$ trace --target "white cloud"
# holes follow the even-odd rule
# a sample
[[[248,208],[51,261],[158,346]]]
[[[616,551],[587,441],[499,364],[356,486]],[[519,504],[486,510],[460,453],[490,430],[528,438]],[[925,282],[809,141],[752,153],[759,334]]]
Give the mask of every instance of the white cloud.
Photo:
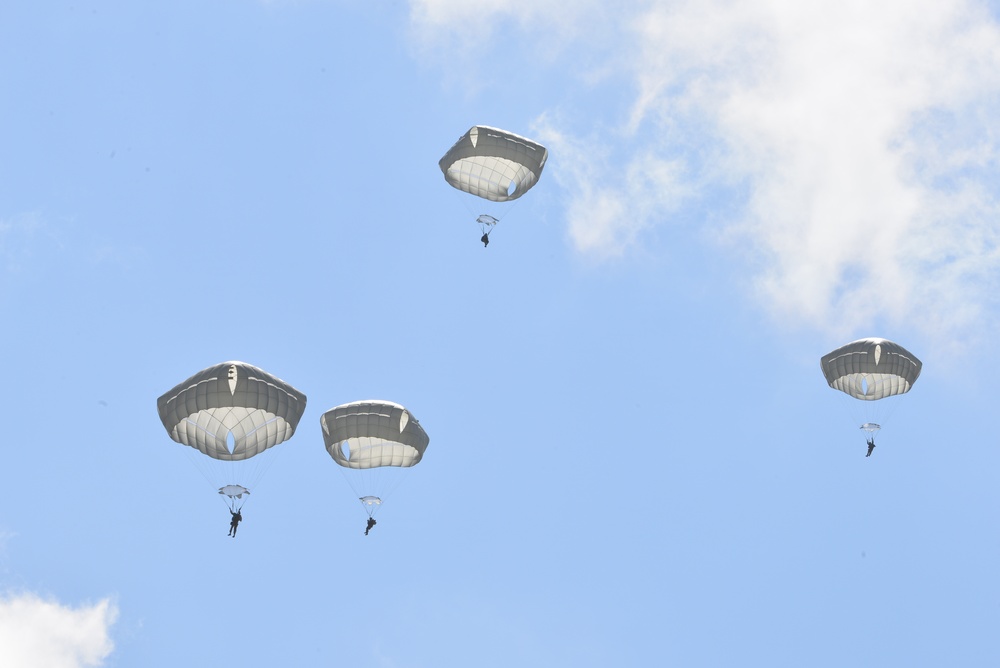
[[[928,311],[957,328],[976,320],[995,280],[998,254],[997,198],[990,185],[996,178],[1000,147],[990,130],[1000,108],[1000,32],[986,14],[966,2],[846,2],[824,5],[772,1],[748,6],[724,2],[681,4],[651,10],[637,22],[642,46],[633,70],[641,89],[631,118],[633,127],[665,116],[682,125],[704,124],[726,148],[719,158],[725,173],[747,181],[750,192],[742,218],[729,230],[731,239],[751,244],[761,268],[755,285],[778,315],[849,331],[874,320],[924,319]]]
[[[628,167],[623,170],[609,171],[606,166],[611,162],[612,147],[606,142],[599,141],[594,135],[575,137],[563,132],[563,125],[543,116],[533,126],[534,136],[548,147],[551,155],[547,173],[573,195],[567,205],[568,231],[574,246],[585,254],[601,257],[621,256],[651,222],[662,219],[678,208],[689,194],[690,188],[683,175],[684,167],[682,161],[657,154],[653,149],[637,151],[628,157]]]
[[[0,665],[11,668],[81,668],[85,666],[100,666],[112,651],[113,645],[108,632],[118,615],[116,606],[106,599],[90,606],[70,607],[29,594],[0,597]]]
[[[593,126],[593,116],[564,116],[559,133],[543,118],[538,130],[553,147],[549,176],[569,190],[567,218],[571,238],[582,254],[615,256],[625,254],[646,228],[661,223],[663,207],[699,192],[708,225],[715,225],[720,237],[745,253],[754,275],[754,291],[779,318],[846,334],[878,324],[911,323],[949,335],[976,325],[993,301],[1000,257],[999,223],[1000,143],[995,126],[1000,114],[1000,28],[984,7],[972,0],[846,1],[837,2],[687,0],[648,2],[599,29],[614,33],[619,49],[604,53],[605,63],[633,85],[631,105],[612,131]],[[571,3],[539,2],[525,20],[520,7],[485,4],[485,16],[519,22],[536,33],[559,21],[597,31],[592,16]],[[469,4],[457,0],[416,0],[413,13],[424,28],[457,32],[477,23]],[[589,162],[572,158],[590,147],[568,137],[612,136],[616,145]],[[582,59],[590,48],[589,40],[579,38],[572,50]],[[588,85],[562,76],[565,85]],[[714,208],[720,198],[732,204]]]

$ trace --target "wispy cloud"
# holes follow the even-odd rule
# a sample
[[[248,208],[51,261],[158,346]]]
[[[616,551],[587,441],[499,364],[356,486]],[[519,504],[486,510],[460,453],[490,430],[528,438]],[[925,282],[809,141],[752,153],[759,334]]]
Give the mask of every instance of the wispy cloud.
[[[117,607],[107,598],[95,604],[76,607],[67,606],[55,601],[42,599],[33,594],[0,596],[0,665],[16,668],[81,668],[85,666],[100,666],[114,649],[108,631],[117,619]]]
[[[528,3],[512,3],[502,0],[463,2],[459,0],[410,0],[410,45],[426,60],[439,63],[446,80],[460,83],[466,91],[480,91],[490,86],[490,79],[498,74],[515,80],[523,74],[522,65],[534,70],[553,65],[559,54],[572,47],[579,62],[587,60],[588,66],[600,68],[591,61],[594,56],[615,48],[618,44],[606,41],[601,27],[616,24],[621,20],[617,8],[601,0],[575,0],[571,3],[562,3],[552,0],[538,0]],[[575,48],[582,43],[588,46],[583,50]]]
[[[485,44],[495,31],[508,23],[530,31],[539,31],[553,38],[557,36],[568,37],[575,36],[582,25],[590,24],[594,15],[608,15],[607,3],[596,0],[578,0],[569,7],[562,3],[545,0],[529,3],[511,3],[506,0],[481,0],[477,2],[463,2],[459,0],[413,0],[410,4],[410,18],[419,35],[423,35],[429,43],[440,40],[443,35],[455,43],[479,42]]]
[[[691,187],[685,176],[686,166],[682,160],[658,153],[650,147],[635,150],[625,157],[628,166],[623,170],[608,170],[607,165],[623,157],[611,142],[601,141],[593,134],[576,136],[564,132],[565,124],[543,115],[532,126],[534,136],[549,147],[551,157],[547,173],[573,195],[567,205],[568,233],[575,247],[583,253],[601,258],[621,256],[653,221],[662,220],[680,207],[691,192]]]
[[[25,212],[6,216],[0,215],[0,289],[4,288],[7,281],[46,272],[53,264],[78,263],[88,266],[110,264],[127,267],[143,260],[147,254],[143,248],[122,245],[117,239],[82,230],[72,219],[65,218],[52,220],[37,212]]]
[[[37,247],[40,243],[49,246],[61,247],[58,235],[48,227],[40,215],[33,213],[24,213],[18,215],[0,218],[0,269],[9,272],[16,273],[31,265],[35,260]]]
[[[742,4],[725,0],[648,2],[617,20],[618,55],[607,63],[631,82],[633,99],[614,129],[618,145],[628,150],[613,160],[562,160],[550,175],[570,192],[567,216],[571,239],[583,254],[621,256],[647,228],[661,223],[663,206],[680,198],[735,201],[724,218],[706,216],[705,225],[716,225],[718,236],[746,255],[754,292],[777,317],[845,334],[876,323],[910,322],[948,336],[975,326],[994,302],[1000,256],[1000,146],[994,120],[1000,117],[1000,28],[984,6],[973,1],[801,2],[786,0]],[[589,119],[567,115],[559,133],[543,119],[538,128],[563,156],[585,149],[566,138],[595,135]],[[459,30],[466,2],[414,2],[414,16],[434,16],[423,25]],[[531,21],[553,21],[553,3],[540,2]],[[559,3],[562,19],[580,26],[588,17]],[[490,5],[490,14],[519,22],[517,9]],[[589,43],[581,39],[572,48],[586,53]]]
[[[1000,109],[1000,33],[985,12],[968,3],[836,3],[819,10],[811,3],[770,2],[745,5],[717,2],[654,8],[636,23],[642,47],[633,68],[641,90],[630,121],[635,125],[667,116],[689,126],[693,115],[726,146],[720,157],[724,170],[750,184],[742,217],[729,231],[734,239],[749,243],[757,251],[757,290],[778,314],[848,331],[877,319],[900,320],[930,312],[959,328],[978,318],[996,274],[998,256],[995,182],[1000,148],[990,129]]]

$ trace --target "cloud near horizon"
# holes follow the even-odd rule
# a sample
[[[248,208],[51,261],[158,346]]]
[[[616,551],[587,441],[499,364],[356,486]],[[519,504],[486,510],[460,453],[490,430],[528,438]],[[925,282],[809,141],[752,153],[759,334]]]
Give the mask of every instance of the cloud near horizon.
[[[998,284],[1000,139],[993,126],[1000,115],[1000,27],[983,4],[966,0],[809,3],[779,0],[751,4],[716,0],[672,2],[646,2],[616,22],[620,47],[605,65],[630,81],[633,96],[615,125],[622,161],[573,159],[582,146],[567,138],[594,136],[593,119],[556,110],[531,110],[561,172],[552,176],[567,191],[569,236],[578,252],[601,260],[627,255],[645,231],[662,223],[664,207],[689,204],[706,212],[703,224],[750,267],[753,291],[776,318],[847,335],[862,327],[900,323],[920,327],[931,336],[953,336],[980,327]],[[460,0],[413,0],[411,16],[437,35],[466,28],[469,18]],[[576,14],[566,22],[576,30],[575,50],[587,49],[589,31],[608,30],[561,3],[542,1],[531,13],[532,22],[554,20],[556,6]],[[481,8],[480,22],[505,19],[522,23],[514,6],[491,4]],[[582,86],[582,77],[565,79],[567,86]],[[559,131],[547,119],[560,117]]]
[[[107,598],[94,604],[70,607],[55,601],[43,599],[31,593],[12,595],[0,595],[0,665],[12,668],[82,668],[88,666],[101,666],[114,648],[108,632],[118,616],[117,607]]]

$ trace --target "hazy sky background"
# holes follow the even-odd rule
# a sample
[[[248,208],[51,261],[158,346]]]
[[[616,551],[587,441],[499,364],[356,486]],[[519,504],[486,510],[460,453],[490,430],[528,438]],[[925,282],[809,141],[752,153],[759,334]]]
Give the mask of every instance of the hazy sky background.
[[[12,2],[0,8],[0,402],[7,408],[0,493],[0,665],[55,668],[202,665],[371,666],[985,666],[1000,663],[996,433],[1000,147],[1000,6],[981,2],[559,2],[183,1],[153,6],[119,2]],[[270,466],[248,502],[237,539],[227,538],[228,513],[190,449],[172,442],[157,419],[155,398],[200,369],[229,360],[253,363],[305,392],[309,401],[295,437],[268,453]],[[381,509],[371,536],[363,536],[365,514],[323,446],[318,416],[335,405],[363,399],[395,400],[413,412],[431,437],[428,453]],[[474,123],[500,127],[545,143],[551,155],[537,186],[513,205],[491,205],[448,187],[436,161]],[[818,358],[845,342],[872,335],[895,340],[924,360],[913,392],[885,402],[877,450],[866,460],[856,403],[826,387]],[[474,219],[482,212],[503,217],[484,250]]]

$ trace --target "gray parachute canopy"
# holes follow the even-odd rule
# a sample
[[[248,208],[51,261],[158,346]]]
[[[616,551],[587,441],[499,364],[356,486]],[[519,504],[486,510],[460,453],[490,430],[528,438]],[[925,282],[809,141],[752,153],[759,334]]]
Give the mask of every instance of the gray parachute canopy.
[[[256,367],[242,362],[230,361],[207,368],[179,384],[158,399],[157,406],[160,419],[171,438],[176,442],[193,447],[212,458],[227,461],[245,460],[291,437],[305,409],[306,396],[288,384]]]
[[[821,358],[821,367],[827,381],[831,387],[858,399],[871,401],[908,392],[919,376],[923,364],[913,354],[894,342],[879,338],[867,338],[852,342],[829,353]]]
[[[439,165],[448,183],[460,190],[494,202],[504,202],[519,198],[537,182],[547,159],[547,149],[534,141],[506,131],[478,124],[464,134],[440,160]]]
[[[412,467],[420,461],[429,442],[428,436],[417,420],[401,405],[386,401],[369,400],[345,404],[329,410],[320,417],[326,449],[337,464],[345,468],[364,469],[383,467]]]

